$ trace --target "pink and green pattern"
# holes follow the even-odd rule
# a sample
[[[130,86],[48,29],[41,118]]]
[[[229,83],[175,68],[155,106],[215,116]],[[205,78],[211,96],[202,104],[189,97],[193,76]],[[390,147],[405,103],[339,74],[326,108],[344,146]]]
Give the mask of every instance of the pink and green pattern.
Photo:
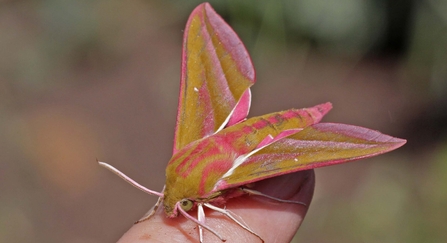
[[[405,144],[405,140],[389,136],[373,130],[351,125],[331,123],[319,123],[324,115],[331,110],[332,104],[326,103],[304,109],[292,109],[247,119],[251,98],[250,88],[255,82],[255,72],[249,56],[243,44],[236,34],[212,8],[207,2],[200,5],[191,13],[184,32],[179,103],[173,150],[173,155],[166,168],[166,185],[161,193],[147,189],[131,179],[110,165],[100,162],[101,165],[112,171],[139,189],[159,197],[157,205],[139,221],[149,219],[161,204],[167,216],[171,218],[181,214],[199,225],[199,241],[203,242],[203,229],[206,229],[224,241],[224,238],[206,224],[203,206],[220,212],[251,233],[262,239],[228,210],[218,207],[231,198],[247,194],[267,197],[281,202],[303,204],[299,202],[288,201],[271,197],[244,187],[245,185],[269,178],[303,170],[347,162],[370,157],[391,151]],[[187,212],[198,209],[198,219],[193,217]]]

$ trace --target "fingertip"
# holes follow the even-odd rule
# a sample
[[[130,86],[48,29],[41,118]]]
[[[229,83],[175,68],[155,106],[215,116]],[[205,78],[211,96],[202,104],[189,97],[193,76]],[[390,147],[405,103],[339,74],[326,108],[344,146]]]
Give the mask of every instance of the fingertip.
[[[158,210],[151,218],[133,225],[118,241],[118,243],[125,243],[170,242],[174,243],[179,242],[196,242],[196,230],[194,230],[194,225],[189,223],[184,217],[171,218],[167,218],[162,210]]]
[[[266,194],[284,199],[304,202],[307,206],[297,204],[281,203],[257,196],[245,196],[229,199],[224,207],[238,216],[236,218],[245,224],[257,234],[259,234],[265,242],[288,242],[292,239],[303,220],[312,199],[315,182],[315,179],[313,170],[308,170],[269,179],[256,183],[254,189],[258,190]],[[198,227],[195,223],[181,216],[174,218],[166,218],[161,206],[158,211],[150,219],[134,225],[122,236],[118,243],[162,242],[199,242]],[[227,240],[226,242],[260,242],[259,238],[252,234],[221,214],[217,212],[209,210],[205,210],[206,218],[206,224],[215,230]],[[221,242],[218,238],[205,230],[204,235],[205,242]],[[192,211],[191,215],[195,217],[196,211]]]
[[[258,182],[253,189],[255,189],[267,195],[282,199],[303,202],[306,206],[298,204],[284,203],[274,201],[270,199],[256,196],[250,196],[251,204],[243,203],[248,207],[245,211],[244,219],[254,231],[259,233],[266,242],[288,242],[292,239],[302,222],[307,212],[313,196],[315,181],[315,175],[313,170],[307,170],[268,179]]]

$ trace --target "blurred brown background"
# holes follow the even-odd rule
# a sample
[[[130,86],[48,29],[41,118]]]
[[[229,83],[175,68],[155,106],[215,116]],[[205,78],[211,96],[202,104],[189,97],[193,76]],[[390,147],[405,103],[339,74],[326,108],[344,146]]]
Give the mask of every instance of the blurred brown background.
[[[179,83],[182,31],[189,14],[200,1],[98,0],[94,1],[58,0],[2,0],[0,7],[0,242],[114,242],[141,216],[152,206],[156,198],[138,191],[96,164],[96,158],[112,164],[151,189],[161,190],[164,180],[164,168],[171,155]],[[411,1],[407,0],[325,1],[321,0],[243,1],[211,1],[214,7],[238,32],[252,56],[257,72],[257,83],[253,88],[252,116],[285,109],[305,107],[328,101],[333,102],[334,108],[324,121],[339,122],[369,127],[391,135],[408,139],[408,144],[396,151],[376,158],[316,170],[317,184],[313,204],[294,242],[445,242],[447,238],[447,53],[447,2],[440,0]]]

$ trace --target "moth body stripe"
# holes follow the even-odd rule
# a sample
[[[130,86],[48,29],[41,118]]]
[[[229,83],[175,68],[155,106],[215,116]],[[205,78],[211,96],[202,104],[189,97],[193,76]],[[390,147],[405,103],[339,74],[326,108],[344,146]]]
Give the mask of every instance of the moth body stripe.
[[[191,172],[202,160],[208,156],[215,154],[219,152],[217,148],[211,144],[209,143],[200,143],[192,150],[186,156],[178,165],[176,169],[176,172],[184,178],[188,176]]]
[[[229,170],[231,167],[231,163],[228,163],[228,160],[223,159],[221,160],[216,160],[212,162],[205,166],[202,172],[202,176],[200,179],[198,193],[202,195],[206,194],[208,188],[206,188],[207,186],[207,182],[213,174],[222,174]]]

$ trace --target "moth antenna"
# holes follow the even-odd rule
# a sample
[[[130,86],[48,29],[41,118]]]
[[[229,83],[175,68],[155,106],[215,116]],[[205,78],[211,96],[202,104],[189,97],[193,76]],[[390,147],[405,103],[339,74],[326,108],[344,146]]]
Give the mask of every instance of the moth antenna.
[[[299,204],[305,206],[307,206],[308,205],[304,203],[299,201],[287,200],[282,199],[270,196],[262,193],[258,191],[246,188],[240,188],[242,191],[250,195],[260,196],[268,198],[272,200],[284,203],[288,203]]]
[[[165,197],[164,196],[164,194],[159,192],[154,191],[147,188],[138,183],[114,167],[104,162],[96,161],[100,164],[99,165],[107,169],[115,174],[133,186],[138,189],[148,194],[155,195],[161,198]]]
[[[159,197],[156,203],[144,216],[134,223],[135,224],[142,222],[149,219],[155,214],[158,209],[160,205],[163,201],[163,198],[161,197]],[[162,192],[163,193],[164,193],[165,187],[164,185]]]
[[[179,202],[177,202],[175,206],[176,209],[179,210],[182,215],[188,219],[194,222],[198,225],[202,227],[210,232],[220,239],[223,242],[227,241],[215,231],[205,224],[200,222],[200,221],[196,219],[190,215],[180,207]]]
[[[226,216],[232,220],[244,229],[246,230],[257,237],[264,243],[264,240],[256,233],[248,227],[245,223],[245,222],[242,223],[238,220],[231,214],[235,214],[230,211],[231,210],[222,209],[218,207],[212,205],[208,203],[204,203],[204,206],[221,213]]]

